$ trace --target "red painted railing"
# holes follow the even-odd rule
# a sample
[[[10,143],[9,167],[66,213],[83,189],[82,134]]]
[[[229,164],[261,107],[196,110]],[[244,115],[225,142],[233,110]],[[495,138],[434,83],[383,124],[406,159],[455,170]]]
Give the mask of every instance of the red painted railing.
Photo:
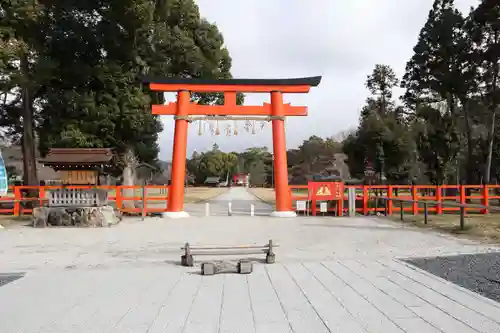
[[[417,185],[413,186],[407,185],[345,185],[343,202],[335,207],[329,206],[328,210],[339,213],[339,209],[345,213],[348,209],[348,188],[356,188],[356,211],[361,214],[366,215],[377,212],[385,212],[383,205],[376,206],[376,197],[384,197],[414,200],[418,202],[408,204],[403,206],[403,210],[416,215],[423,212],[423,207],[418,203],[426,200],[435,201],[450,201],[464,204],[470,202],[487,206],[500,205],[500,185],[443,185],[439,186],[425,185]],[[138,213],[143,212],[141,208],[128,209],[122,204],[126,201],[143,202],[143,193],[145,189],[144,201],[151,206],[154,201],[157,207],[149,207],[146,203],[146,212],[163,212],[167,210],[168,186],[164,185],[149,185],[145,186],[64,186],[65,188],[84,189],[96,188],[108,190],[108,200],[114,203],[115,207],[124,212],[133,212]],[[0,197],[0,214],[17,216],[31,214],[31,209],[25,207],[25,203],[29,201],[38,201],[41,206],[47,200],[46,193],[48,189],[63,188],[63,186],[12,186],[7,196]],[[292,198],[294,202],[301,200],[305,201],[322,200],[311,193],[309,185],[291,185]],[[440,214],[459,211],[460,207],[445,207],[439,204],[429,204],[429,212]],[[400,207],[393,205],[392,201],[387,201],[387,214],[392,214],[400,211]],[[484,214],[488,213],[487,209],[467,207],[465,211]],[[38,192],[38,196],[29,198],[23,193],[29,190],[34,190]],[[134,189],[134,194],[126,197],[123,192],[127,188]],[[453,190],[458,194],[450,195],[445,192]]]
[[[344,193],[343,203],[334,207],[329,206],[328,211],[337,211],[340,205],[345,213],[348,209],[348,205],[347,201],[349,188],[354,188],[356,191],[356,212],[365,215],[378,212],[383,213],[386,208],[381,204],[377,206],[377,197],[384,197],[414,200],[414,203],[404,205],[402,209],[415,215],[423,212],[424,207],[418,204],[421,202],[428,201],[447,202],[445,201],[456,202],[462,204],[470,203],[479,204],[483,206],[500,205],[500,185],[441,185],[439,186],[427,185],[346,185]],[[315,198],[315,193],[311,193],[309,185],[291,185],[290,187],[293,202],[300,201],[320,201],[320,198]],[[429,204],[428,211],[437,214],[442,214],[452,212],[458,212],[461,208],[445,206],[439,203],[434,205]],[[392,214],[400,211],[401,208],[393,204],[392,199],[387,202],[387,213]],[[488,210],[484,208],[478,208],[466,207],[466,212],[486,214]],[[457,193],[454,195],[449,195],[450,190]],[[307,208],[312,213],[312,207]]]
[[[160,212],[164,212],[167,210],[168,186],[164,185],[130,186],[72,186],[14,186],[9,188],[9,192],[6,196],[0,197],[0,214],[17,216],[31,214],[33,209],[25,208],[27,202],[32,201],[38,201],[38,205],[43,205],[47,200],[46,191],[52,189],[64,188],[73,189],[100,189],[108,191],[108,200],[118,209],[123,212],[138,213],[142,212],[143,208],[125,208],[123,204],[126,201],[136,201],[141,203],[145,202],[145,213]],[[124,196],[124,190],[132,188],[134,192],[132,196]],[[28,197],[25,192],[34,191],[38,192],[38,196],[34,197]],[[152,202],[157,202],[157,207],[147,207],[152,205]]]

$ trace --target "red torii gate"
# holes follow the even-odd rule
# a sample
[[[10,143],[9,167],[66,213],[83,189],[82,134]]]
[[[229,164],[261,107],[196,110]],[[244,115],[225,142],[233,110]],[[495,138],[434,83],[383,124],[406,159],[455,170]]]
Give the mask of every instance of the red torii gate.
[[[186,155],[188,123],[196,118],[192,116],[209,116],[213,119],[229,119],[238,120],[238,116],[242,119],[249,116],[265,116],[272,124],[273,149],[274,157],[274,172],[276,199],[276,211],[270,215],[278,217],[292,217],[296,215],[292,208],[291,193],[288,186],[288,175],[285,130],[284,121],[286,116],[307,116],[307,106],[293,106],[283,103],[283,93],[308,93],[311,87],[318,86],[321,80],[321,76],[314,77],[289,79],[225,79],[219,80],[207,79],[153,78],[145,80],[152,91],[169,92],[177,92],[177,102],[161,105],[152,105],[152,113],[158,115],[173,115],[175,120],[175,128],[173,146],[171,181],[168,197],[168,203],[166,216],[174,218],[190,216],[183,211],[184,199],[184,184],[186,168]],[[261,106],[245,106],[236,104],[236,93],[271,93],[271,103],[265,103]],[[224,92],[224,105],[199,105],[190,101],[190,92],[205,93]]]

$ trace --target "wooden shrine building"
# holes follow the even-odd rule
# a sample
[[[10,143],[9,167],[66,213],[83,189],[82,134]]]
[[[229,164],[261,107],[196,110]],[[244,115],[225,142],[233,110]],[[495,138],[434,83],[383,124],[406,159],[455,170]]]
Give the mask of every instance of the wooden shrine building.
[[[109,148],[51,148],[45,158],[41,159],[40,163],[53,169],[58,173],[62,184],[67,185],[99,185],[99,176],[105,173],[105,169],[111,166],[113,158],[113,151]]]

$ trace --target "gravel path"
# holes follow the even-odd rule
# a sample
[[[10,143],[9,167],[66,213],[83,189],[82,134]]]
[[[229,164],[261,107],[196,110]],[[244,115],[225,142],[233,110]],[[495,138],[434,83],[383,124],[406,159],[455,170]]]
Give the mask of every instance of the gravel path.
[[[456,284],[496,301],[500,303],[500,253],[473,254],[430,258],[412,259],[406,261],[417,267]]]

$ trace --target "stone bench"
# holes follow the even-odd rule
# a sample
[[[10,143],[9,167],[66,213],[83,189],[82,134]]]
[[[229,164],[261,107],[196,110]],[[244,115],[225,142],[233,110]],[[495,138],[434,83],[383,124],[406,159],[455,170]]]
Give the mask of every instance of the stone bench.
[[[275,257],[274,248],[280,246],[271,240],[266,244],[262,245],[227,246],[192,246],[187,242],[184,247],[180,247],[183,253],[181,256],[181,266],[193,267],[194,263],[194,256],[217,256],[238,255],[261,254],[266,254],[265,263],[270,264],[275,263]]]

